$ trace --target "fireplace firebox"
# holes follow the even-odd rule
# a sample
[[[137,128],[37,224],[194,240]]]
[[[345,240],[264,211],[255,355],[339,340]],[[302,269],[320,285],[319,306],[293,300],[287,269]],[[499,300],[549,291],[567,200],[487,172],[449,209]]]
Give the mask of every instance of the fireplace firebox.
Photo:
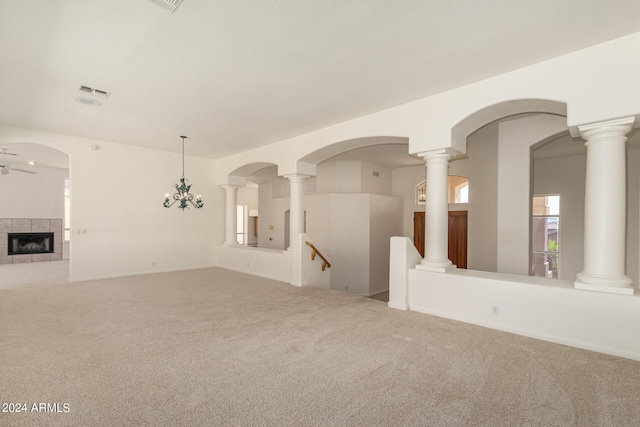
[[[45,253],[54,253],[54,233],[44,233],[8,233],[8,255],[36,254]]]

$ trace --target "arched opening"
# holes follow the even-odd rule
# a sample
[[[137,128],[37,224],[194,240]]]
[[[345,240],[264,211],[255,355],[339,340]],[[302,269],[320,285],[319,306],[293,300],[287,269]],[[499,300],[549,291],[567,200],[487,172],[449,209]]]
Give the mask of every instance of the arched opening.
[[[3,144],[0,148],[0,191],[4,199],[12,202],[0,204],[0,236],[6,240],[0,242],[0,258],[3,264],[33,263],[32,270],[37,274],[33,266],[38,266],[38,271],[42,268],[42,279],[51,278],[52,274],[65,275],[59,279],[67,280],[70,274],[67,261],[64,268],[57,267],[46,268],[45,261],[66,261],[70,259],[71,219],[71,204],[72,192],[69,169],[69,156],[65,153],[41,144],[21,142]]]
[[[522,275],[532,275],[534,254],[539,257],[539,251],[532,251],[532,207],[535,181],[534,176],[534,159],[531,147],[561,135],[569,136],[566,121],[566,105],[555,101],[543,100],[517,100],[490,106],[468,116],[453,129],[452,136],[464,139],[468,164],[468,178],[473,187],[468,193],[468,269]],[[459,197],[464,197],[464,186],[457,188]],[[456,194],[450,189],[450,197]]]
[[[276,187],[277,197],[281,196],[278,192],[285,188],[286,180],[277,176],[277,165],[266,162],[257,162],[244,165],[234,170],[230,174],[234,181],[245,183],[239,187],[237,195],[236,218],[236,236],[240,244],[253,247],[277,248],[278,240],[274,234],[275,227],[272,223],[271,200],[274,186]],[[282,231],[280,226],[277,231]]]
[[[410,223],[414,202],[414,177],[416,173],[424,177],[424,160],[408,153],[408,139],[403,137],[386,137],[380,136],[349,140],[334,144],[305,156],[301,161],[318,165],[316,177],[308,180],[305,195],[307,233],[313,240],[314,245],[331,258],[331,289],[388,300],[389,238],[405,234],[405,223]]]

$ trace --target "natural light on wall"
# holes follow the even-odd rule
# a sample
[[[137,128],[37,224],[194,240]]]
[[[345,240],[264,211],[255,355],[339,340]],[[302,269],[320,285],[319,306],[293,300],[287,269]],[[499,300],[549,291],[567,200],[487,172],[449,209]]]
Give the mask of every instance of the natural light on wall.
[[[70,181],[67,177],[64,181],[64,240],[69,242],[70,238]]]
[[[237,240],[239,244],[245,244],[245,205],[237,205]]]
[[[466,177],[452,175],[448,177],[448,203],[468,203],[469,191],[469,181]],[[425,205],[426,201],[426,181],[423,181],[416,186],[416,205]]]
[[[559,278],[560,244],[559,234],[560,195],[548,195],[546,196],[533,196],[532,203],[532,230],[531,243],[532,247],[531,274],[538,277],[555,278]]]

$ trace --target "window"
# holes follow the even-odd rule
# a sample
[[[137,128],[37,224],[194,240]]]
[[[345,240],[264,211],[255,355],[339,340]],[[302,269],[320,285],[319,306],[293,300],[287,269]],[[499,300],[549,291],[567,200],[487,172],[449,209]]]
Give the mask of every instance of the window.
[[[454,203],[468,203],[468,194],[469,188],[468,179],[467,181],[463,183],[456,186],[455,189]]]
[[[67,177],[64,181],[64,240],[69,242],[70,238],[70,181]]]
[[[531,274],[538,277],[555,278],[559,278],[560,244],[559,234],[560,199],[560,195],[550,195],[546,196],[534,196],[532,202],[532,234],[531,241],[532,249]]]
[[[426,181],[422,181],[421,183],[416,186],[416,205],[425,205],[426,201]]]
[[[245,238],[245,205],[237,205],[237,240],[239,244],[245,244],[244,236]]]
[[[448,203],[468,203],[469,187],[469,181],[467,178],[459,176],[448,176]],[[426,181],[423,181],[416,186],[416,205],[425,205],[426,201]]]

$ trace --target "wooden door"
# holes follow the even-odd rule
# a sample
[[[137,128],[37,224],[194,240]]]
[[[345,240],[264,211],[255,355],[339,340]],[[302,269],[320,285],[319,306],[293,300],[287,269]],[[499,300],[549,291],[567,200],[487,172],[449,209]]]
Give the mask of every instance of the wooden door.
[[[420,254],[423,259],[424,257],[424,249],[425,227],[425,212],[414,212],[414,244],[416,248]]]
[[[467,268],[467,240],[468,218],[467,211],[450,211],[448,222],[448,258],[459,268]],[[414,212],[414,244],[422,257],[424,257],[425,217],[425,212]]]
[[[468,216],[467,211],[450,211],[448,221],[448,258],[459,268],[467,269],[467,234]]]

